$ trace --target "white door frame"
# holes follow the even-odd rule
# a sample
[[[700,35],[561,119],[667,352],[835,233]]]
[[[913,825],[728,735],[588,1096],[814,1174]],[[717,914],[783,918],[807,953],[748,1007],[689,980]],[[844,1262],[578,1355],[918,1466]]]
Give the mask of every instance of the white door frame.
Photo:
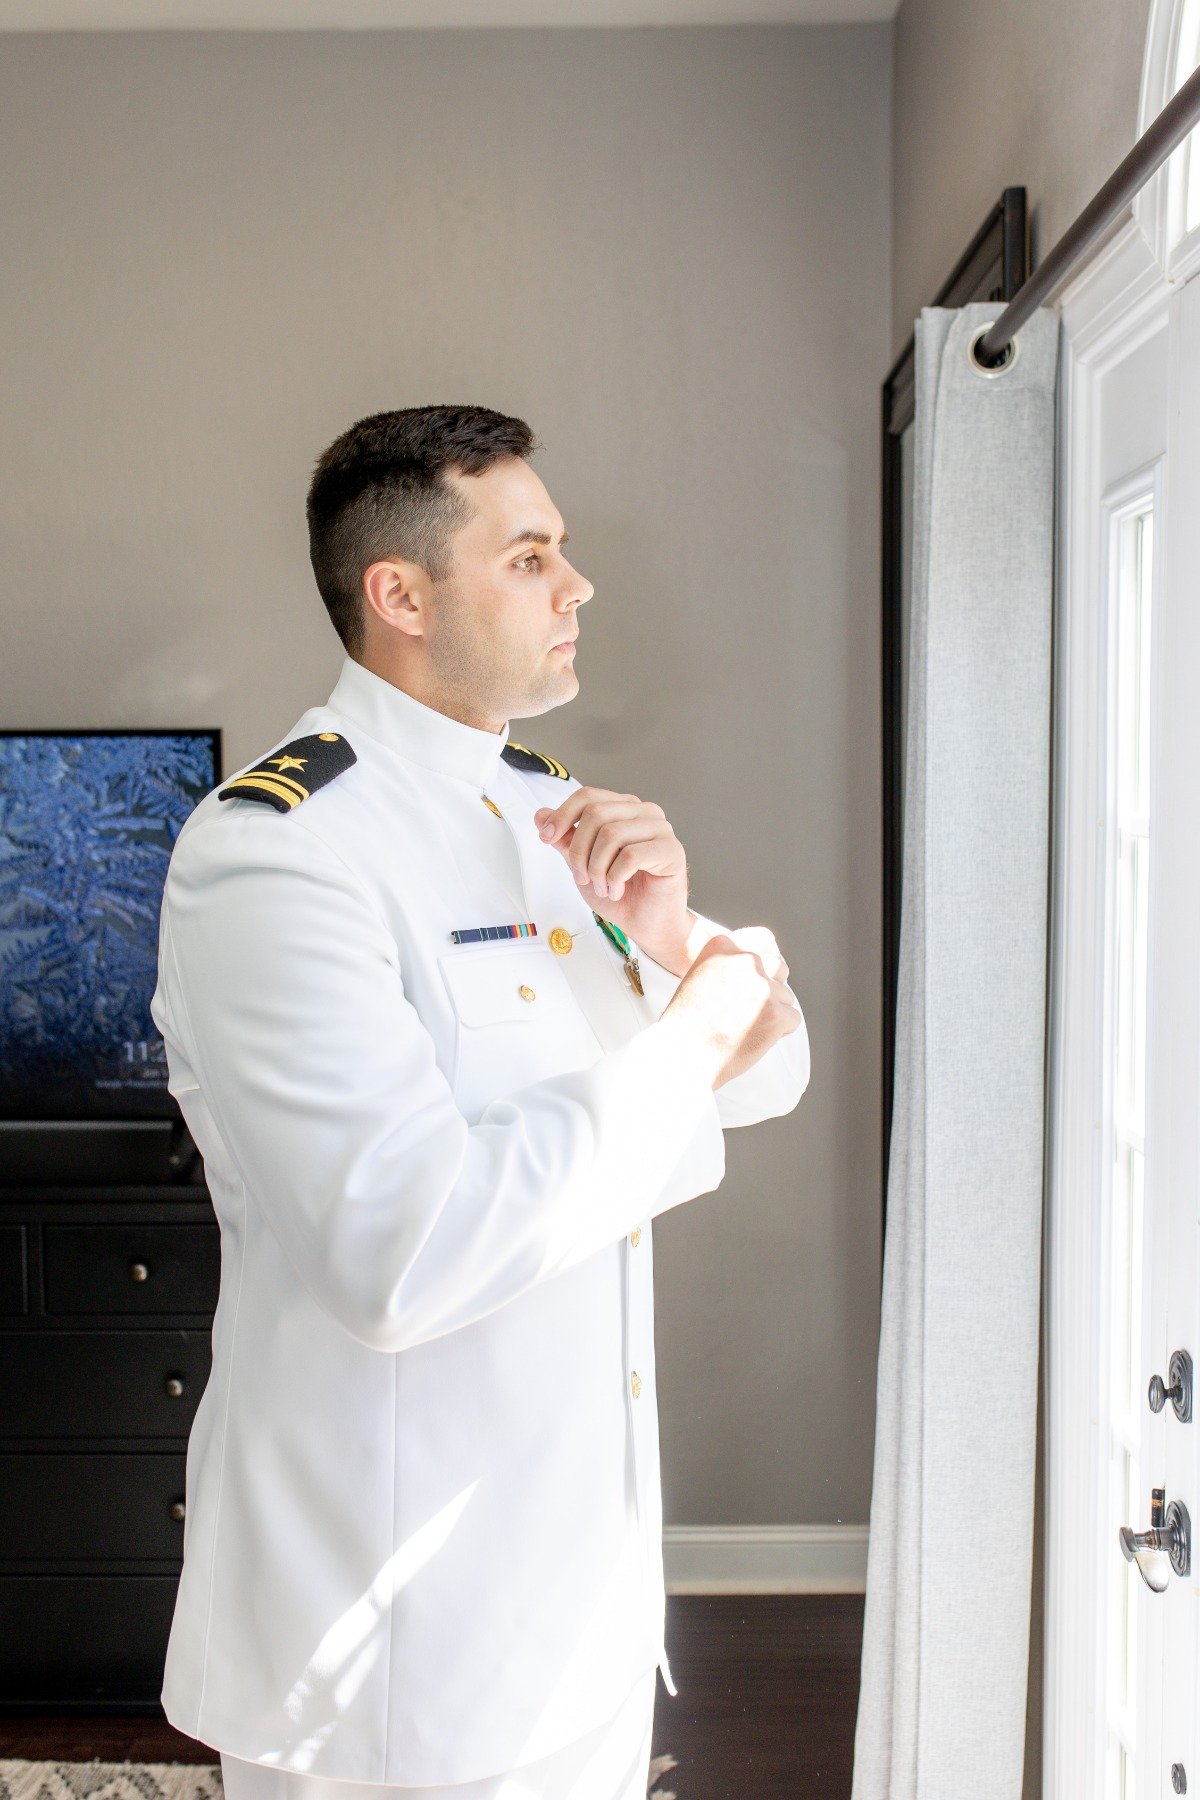
[[[1093,1690],[1097,1646],[1106,1628],[1096,1581],[1095,1551],[1105,1498],[1100,1472],[1107,1467],[1106,1375],[1101,1334],[1107,1279],[1107,1221],[1098,1199],[1107,1189],[1105,972],[1111,965],[1111,906],[1106,904],[1108,851],[1106,794],[1107,634],[1100,535],[1099,388],[1106,371],[1167,324],[1172,293],[1200,264],[1200,245],[1172,258],[1168,277],[1135,217],[1117,231],[1062,295],[1059,413],[1058,528],[1056,585],[1053,809],[1044,1308],[1043,1396],[1046,1420],[1043,1789],[1044,1800],[1094,1800],[1087,1790],[1104,1721],[1103,1694]]]

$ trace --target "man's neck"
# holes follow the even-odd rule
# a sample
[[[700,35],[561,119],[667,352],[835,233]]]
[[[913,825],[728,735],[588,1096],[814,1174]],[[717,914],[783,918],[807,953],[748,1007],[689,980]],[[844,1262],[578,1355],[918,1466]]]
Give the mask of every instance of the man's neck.
[[[423,681],[419,673],[411,668],[400,669],[362,655],[353,658],[373,673],[426,706],[475,729],[498,733],[508,724],[506,719],[492,719],[481,715],[478,709],[461,696],[451,695],[435,689]]]

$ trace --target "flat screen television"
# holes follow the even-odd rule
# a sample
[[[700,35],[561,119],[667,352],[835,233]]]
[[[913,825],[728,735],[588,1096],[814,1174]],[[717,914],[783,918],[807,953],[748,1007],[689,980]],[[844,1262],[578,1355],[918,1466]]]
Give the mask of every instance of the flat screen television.
[[[220,779],[219,730],[0,730],[0,1121],[179,1121],[178,1107],[168,1092],[164,1044],[150,1017],[149,1004],[156,983],[159,915],[168,861],[180,828],[197,803]]]

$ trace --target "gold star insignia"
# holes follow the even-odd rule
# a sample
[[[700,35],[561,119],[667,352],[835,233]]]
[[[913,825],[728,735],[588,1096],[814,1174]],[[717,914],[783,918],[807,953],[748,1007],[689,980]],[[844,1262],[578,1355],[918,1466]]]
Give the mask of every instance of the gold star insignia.
[[[281,772],[289,768],[304,769],[306,759],[296,758],[286,755],[271,760],[272,764],[278,768]]]

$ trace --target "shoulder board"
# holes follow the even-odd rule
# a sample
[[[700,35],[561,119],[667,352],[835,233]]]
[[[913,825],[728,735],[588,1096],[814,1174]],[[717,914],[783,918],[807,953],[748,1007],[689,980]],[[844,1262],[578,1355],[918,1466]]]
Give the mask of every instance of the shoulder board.
[[[324,732],[301,737],[287,744],[257,765],[242,772],[219,790],[218,799],[241,798],[260,801],[282,812],[291,809],[353,765],[358,760],[349,742],[338,733]]]
[[[534,751],[514,741],[507,741],[501,753],[502,759],[515,767],[534,772],[550,775],[569,780],[569,772],[559,761],[542,753]]]

